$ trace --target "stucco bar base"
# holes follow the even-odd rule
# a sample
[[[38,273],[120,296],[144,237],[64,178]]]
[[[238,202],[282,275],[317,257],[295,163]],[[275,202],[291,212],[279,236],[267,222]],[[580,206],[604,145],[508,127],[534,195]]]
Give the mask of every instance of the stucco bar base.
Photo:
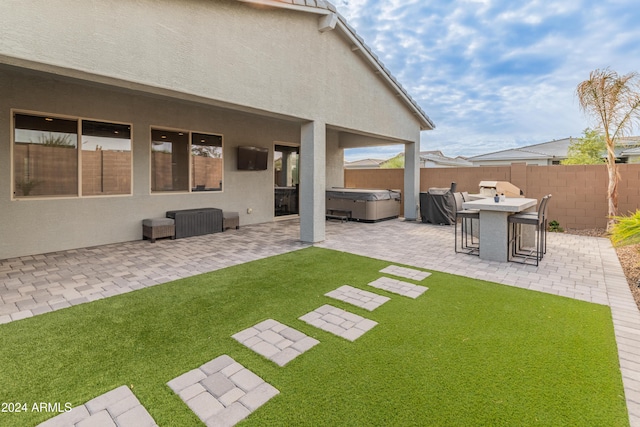
[[[510,212],[492,211],[480,211],[480,257],[485,260],[507,262],[508,252],[508,228],[507,223]]]
[[[508,217],[513,212],[489,211],[480,211],[480,258],[486,260],[504,262],[508,262],[509,246],[509,242],[511,235],[508,224]],[[522,226],[522,243],[525,248],[532,248],[535,246],[535,227],[531,226]]]

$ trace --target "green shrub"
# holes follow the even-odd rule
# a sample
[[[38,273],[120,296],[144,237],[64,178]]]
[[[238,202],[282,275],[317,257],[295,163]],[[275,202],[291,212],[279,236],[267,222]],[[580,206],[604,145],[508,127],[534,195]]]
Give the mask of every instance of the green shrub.
[[[557,220],[553,220],[549,222],[548,230],[551,232],[562,232],[564,231]]]
[[[634,214],[627,216],[622,216],[614,217],[616,222],[611,229],[610,234],[611,240],[614,246],[622,246],[640,243],[640,210],[637,210]]]

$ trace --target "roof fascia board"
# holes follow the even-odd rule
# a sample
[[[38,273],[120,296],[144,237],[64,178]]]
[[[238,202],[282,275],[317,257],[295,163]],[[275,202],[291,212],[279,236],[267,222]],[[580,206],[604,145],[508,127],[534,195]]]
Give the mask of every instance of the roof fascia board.
[[[237,1],[248,3],[264,6],[272,7],[282,9],[286,9],[318,14],[319,15],[328,15],[336,12],[331,10],[322,8],[304,5],[295,4],[281,1],[273,0],[239,0]]]

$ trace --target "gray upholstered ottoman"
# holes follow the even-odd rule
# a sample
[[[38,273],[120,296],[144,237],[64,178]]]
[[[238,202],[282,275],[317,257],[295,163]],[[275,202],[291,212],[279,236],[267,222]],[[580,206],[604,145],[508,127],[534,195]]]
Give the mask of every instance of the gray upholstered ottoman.
[[[229,228],[232,228],[239,229],[239,216],[238,212],[233,212],[223,211],[223,231]]]
[[[143,227],[143,240],[147,237],[153,244],[157,238],[171,237],[170,238],[175,240],[175,223],[174,219],[168,218],[155,218],[151,219],[144,219],[142,223]]]

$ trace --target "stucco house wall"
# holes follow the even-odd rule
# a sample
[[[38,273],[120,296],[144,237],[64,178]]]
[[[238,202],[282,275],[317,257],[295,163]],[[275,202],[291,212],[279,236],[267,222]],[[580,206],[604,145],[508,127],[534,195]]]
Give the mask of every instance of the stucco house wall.
[[[294,9],[262,7],[233,0],[128,1],[114,0],[89,1],[67,0],[7,0],[0,3],[0,207],[6,220],[0,224],[0,258],[140,239],[142,218],[162,216],[167,210],[209,206],[241,212],[240,224],[268,222],[274,220],[273,143],[301,144],[301,229],[310,229],[310,241],[324,238],[324,187],[343,186],[343,149],[360,134],[376,138],[379,143],[404,143],[417,153],[424,118],[419,117],[360,53],[352,41],[337,29],[321,32],[318,24],[324,15]],[[18,111],[132,124],[133,194],[120,196],[15,198],[12,193],[12,113]],[[150,127],[175,128],[223,135],[223,192],[150,193]],[[270,148],[268,171],[236,171],[236,149],[240,144]]]
[[[234,108],[279,114],[300,120],[321,120],[332,126],[415,142],[419,132],[413,116],[364,61],[351,50],[352,46],[335,31],[319,32],[317,15],[293,10],[262,8],[233,0],[181,0],[171,1],[139,0],[134,2],[118,0],[84,1],[60,0],[10,0],[0,3],[0,55],[6,63],[33,61],[36,68],[126,87],[142,88],[146,91],[187,98]]]
[[[0,69],[0,91],[4,95],[0,100],[0,127],[3,131],[0,147],[1,168],[4,177],[0,182],[0,204],[4,217],[11,220],[0,222],[0,259],[24,254],[44,252],[141,238],[141,219],[153,217],[162,217],[167,210],[211,206],[239,212],[241,224],[261,223],[273,220],[273,145],[275,141],[297,143],[300,139],[299,127],[294,123],[180,101],[154,97],[64,81],[52,78],[7,71]],[[133,190],[131,195],[86,197],[44,197],[12,199],[10,137],[12,107],[18,111],[53,112],[59,115],[128,123],[132,125]],[[151,127],[175,128],[223,135],[223,192],[167,193],[151,193],[150,144]],[[240,144],[270,148],[270,160],[266,171],[236,171],[236,149]],[[339,151],[335,136],[331,144],[335,152]],[[342,184],[332,176],[326,179],[336,185]],[[252,214],[247,214],[247,208],[252,208]]]

